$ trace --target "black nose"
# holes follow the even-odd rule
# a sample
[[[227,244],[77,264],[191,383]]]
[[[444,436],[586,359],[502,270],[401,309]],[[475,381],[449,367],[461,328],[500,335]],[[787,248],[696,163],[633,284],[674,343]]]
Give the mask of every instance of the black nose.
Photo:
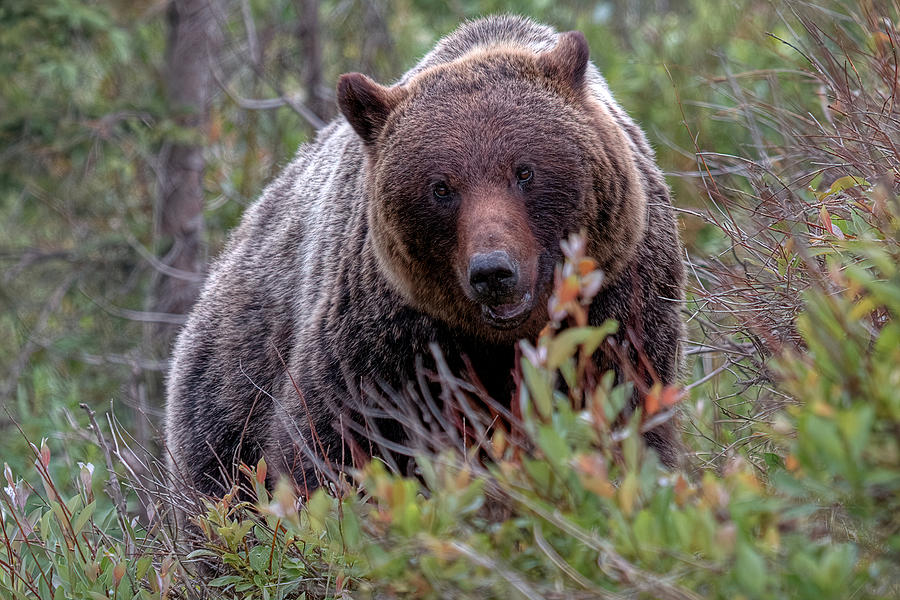
[[[518,282],[518,273],[512,260],[505,251],[493,251],[488,253],[476,254],[470,259],[468,274],[470,285],[480,301],[491,303],[501,303],[513,293]]]

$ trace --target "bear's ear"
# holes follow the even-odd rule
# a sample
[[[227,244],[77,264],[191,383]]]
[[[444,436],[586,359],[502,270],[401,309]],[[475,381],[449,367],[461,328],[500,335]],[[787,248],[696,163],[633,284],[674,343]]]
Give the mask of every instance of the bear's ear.
[[[367,145],[371,145],[376,140],[390,113],[406,95],[405,89],[398,87],[391,88],[380,85],[365,75],[358,73],[348,73],[340,76],[337,86],[337,97],[339,108],[353,128]]]
[[[557,35],[557,44],[553,49],[540,54],[538,60],[541,67],[549,77],[566,84],[574,90],[579,90],[583,87],[589,56],[589,47],[585,37],[580,31],[571,31]]]

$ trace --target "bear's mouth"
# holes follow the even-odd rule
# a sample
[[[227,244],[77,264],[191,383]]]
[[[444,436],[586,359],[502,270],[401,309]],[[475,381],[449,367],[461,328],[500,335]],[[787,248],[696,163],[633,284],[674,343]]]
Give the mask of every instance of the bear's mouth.
[[[522,324],[527,318],[530,312],[532,301],[532,294],[528,292],[518,301],[513,303],[493,305],[481,304],[482,314],[486,321],[494,327],[498,329],[512,329]]]

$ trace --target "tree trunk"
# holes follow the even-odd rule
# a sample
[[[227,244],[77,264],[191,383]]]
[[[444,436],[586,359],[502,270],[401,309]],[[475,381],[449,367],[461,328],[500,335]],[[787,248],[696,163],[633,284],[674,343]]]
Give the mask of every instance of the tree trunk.
[[[380,81],[397,76],[393,41],[390,34],[388,18],[389,12],[389,4],[383,0],[365,0],[363,4],[362,25],[362,39],[360,71]]]
[[[166,95],[171,113],[181,130],[177,140],[163,148],[160,199],[157,215],[157,231],[161,239],[161,247],[168,249],[161,260],[172,269],[160,274],[154,289],[154,310],[158,312],[182,314],[189,310],[197,296],[200,284],[196,275],[203,272],[205,263],[203,204],[203,172],[205,165],[202,140],[208,128],[208,105],[213,93],[212,63],[218,51],[220,35],[215,17],[215,0],[171,0],[168,9],[169,31],[165,77]]]
[[[303,59],[303,83],[307,93],[307,105],[310,110],[323,121],[327,122],[333,115],[332,102],[322,93],[323,83],[323,71],[319,13],[320,7],[320,0],[294,0],[298,19],[297,35]]]

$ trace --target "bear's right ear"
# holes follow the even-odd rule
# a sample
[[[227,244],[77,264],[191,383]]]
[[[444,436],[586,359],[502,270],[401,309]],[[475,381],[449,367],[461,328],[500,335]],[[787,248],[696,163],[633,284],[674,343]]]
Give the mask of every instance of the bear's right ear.
[[[361,73],[348,73],[340,76],[337,86],[337,99],[340,110],[365,144],[370,145],[375,142],[390,113],[406,96],[406,90],[398,86],[389,88],[381,85]]]

